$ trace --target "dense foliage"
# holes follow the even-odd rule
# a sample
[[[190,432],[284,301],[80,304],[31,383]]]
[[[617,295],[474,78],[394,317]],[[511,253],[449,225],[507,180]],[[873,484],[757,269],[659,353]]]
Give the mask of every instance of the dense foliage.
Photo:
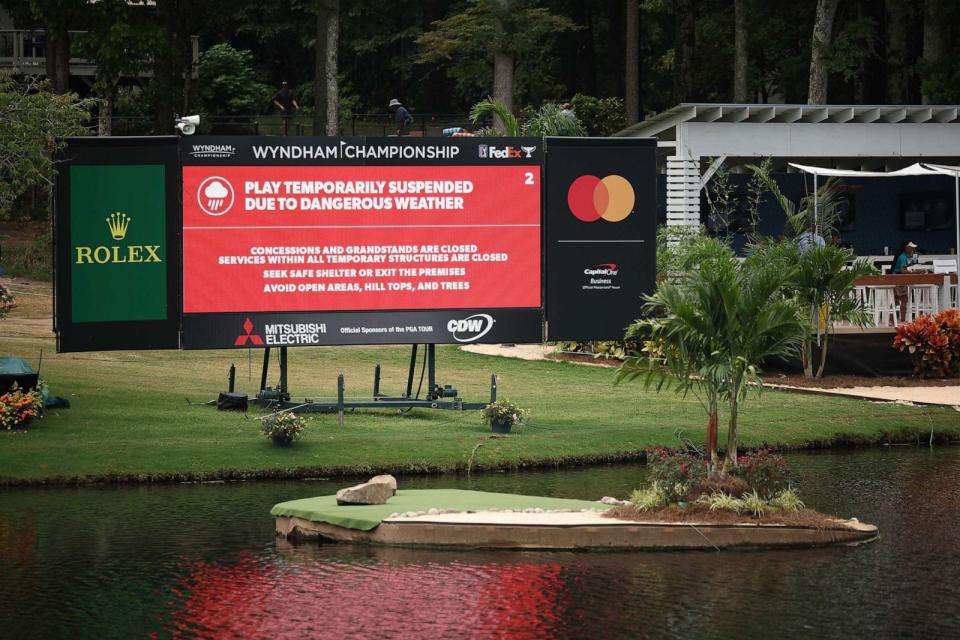
[[[84,124],[88,120],[92,102],[88,100],[81,100],[74,94],[55,94],[49,91],[47,82],[31,79],[19,79],[4,71],[0,71],[0,220],[8,216],[16,199],[28,189],[49,187],[53,178],[52,153],[63,143],[58,139],[64,136],[80,135],[86,132]]]
[[[902,352],[907,352],[911,355],[917,375],[923,377],[949,377],[960,376],[960,311],[954,309],[942,310],[934,315],[921,315],[911,322],[898,325],[893,346]]]

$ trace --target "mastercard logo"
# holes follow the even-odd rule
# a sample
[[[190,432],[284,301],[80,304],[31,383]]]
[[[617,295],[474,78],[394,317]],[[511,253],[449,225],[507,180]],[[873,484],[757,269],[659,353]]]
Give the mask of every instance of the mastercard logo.
[[[635,193],[629,182],[620,175],[610,175],[601,179],[592,175],[583,175],[574,180],[568,191],[567,200],[570,210],[575,217],[584,222],[592,222],[601,219],[611,222],[619,222],[628,217],[633,210],[635,202]]]

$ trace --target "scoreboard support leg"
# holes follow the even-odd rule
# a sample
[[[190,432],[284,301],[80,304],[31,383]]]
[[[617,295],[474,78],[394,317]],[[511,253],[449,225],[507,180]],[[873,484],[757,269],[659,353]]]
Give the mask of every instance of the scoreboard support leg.
[[[267,384],[271,348],[265,347],[264,352],[260,389],[255,401],[264,407],[279,410],[296,409],[301,412],[337,412],[342,418],[344,409],[365,408],[418,408],[460,410],[482,409],[487,403],[466,403],[459,397],[456,389],[450,385],[441,385],[436,382],[436,344],[425,344],[425,363],[428,379],[428,389],[424,399],[413,398],[413,382],[419,345],[413,344],[407,378],[406,395],[390,396],[380,392],[381,374],[380,364],[376,366],[374,374],[373,397],[369,400],[352,401],[345,399],[345,387],[343,373],[338,376],[336,402],[317,402],[310,400],[291,402],[288,385],[288,355],[286,347],[280,347],[279,358],[280,379],[276,389],[271,389]],[[490,402],[496,401],[497,393],[497,375],[491,374]]]

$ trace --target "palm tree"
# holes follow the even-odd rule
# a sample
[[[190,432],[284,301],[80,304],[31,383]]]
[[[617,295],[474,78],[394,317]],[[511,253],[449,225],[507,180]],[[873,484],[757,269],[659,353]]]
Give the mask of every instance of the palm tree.
[[[759,241],[751,247],[752,260],[767,263],[775,262],[793,274],[787,283],[789,292],[804,309],[809,309],[811,330],[804,339],[801,355],[806,377],[821,378],[825,369],[830,331],[838,320],[862,326],[867,322],[863,302],[853,296],[855,280],[877,272],[865,259],[856,260],[852,252],[835,245],[813,246],[801,252],[794,243],[767,243]],[[840,221],[839,207],[842,202],[843,186],[841,181],[831,178],[817,190],[816,198],[811,193],[801,198],[799,208],[781,192],[778,185],[766,171],[753,165],[748,165],[766,185],[784,212],[795,235],[806,233],[832,236]],[[820,346],[819,363],[814,374],[814,342]]]
[[[539,137],[548,136],[586,136],[586,130],[573,112],[553,103],[546,103],[530,118],[520,124],[514,114],[499,99],[489,97],[473,105],[470,112],[470,118],[473,123],[477,123],[490,116],[496,116],[502,124],[502,128],[493,128],[489,133],[496,135],[513,137],[526,135]]]
[[[740,405],[745,399],[750,382],[759,382],[758,367],[765,359],[793,354],[798,350],[806,329],[796,304],[781,293],[785,280],[792,275],[777,264],[764,265],[756,261],[739,262],[726,244],[716,239],[701,238],[690,253],[687,268],[676,280],[662,282],[655,293],[645,299],[644,311],[647,316],[630,326],[628,336],[646,340],[646,355],[639,354],[625,360],[618,374],[618,380],[629,380],[644,376],[648,387],[655,384],[658,390],[673,383],[684,393],[692,391],[699,396],[708,414],[707,445],[711,475],[721,471],[717,451],[717,427],[720,401],[726,400],[730,412],[727,441],[727,459],[723,469],[737,465],[737,429]]]
[[[789,283],[802,307],[811,310],[810,322],[813,328],[805,340],[802,351],[805,375],[811,377],[822,378],[825,368],[831,330],[838,320],[848,322],[863,327],[867,322],[863,301],[853,297],[855,280],[876,273],[876,269],[865,259],[854,260],[853,252],[835,245],[827,245],[822,247],[815,247],[798,254],[797,266]],[[813,372],[813,341],[811,335],[816,337],[816,341],[820,346],[819,363],[814,376]]]

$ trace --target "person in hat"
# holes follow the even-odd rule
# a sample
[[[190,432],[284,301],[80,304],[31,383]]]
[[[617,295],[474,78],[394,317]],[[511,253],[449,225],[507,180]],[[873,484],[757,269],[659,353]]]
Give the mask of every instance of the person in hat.
[[[400,101],[395,98],[390,100],[388,106],[394,113],[395,122],[397,126],[397,136],[403,135],[409,126],[413,124],[414,120],[409,111],[402,105]]]
[[[283,80],[281,87],[272,99],[273,103],[280,111],[283,121],[283,133],[287,136],[290,119],[295,111],[299,111],[299,106],[293,94],[290,90],[287,82]]]
[[[899,250],[895,255],[891,272],[893,274],[926,273],[924,270],[909,270],[910,265],[916,263],[915,251],[918,246],[910,240],[902,244]],[[894,295],[900,310],[899,318],[901,323],[907,321],[907,309],[909,293],[909,286],[905,284],[899,284],[894,287]]]

